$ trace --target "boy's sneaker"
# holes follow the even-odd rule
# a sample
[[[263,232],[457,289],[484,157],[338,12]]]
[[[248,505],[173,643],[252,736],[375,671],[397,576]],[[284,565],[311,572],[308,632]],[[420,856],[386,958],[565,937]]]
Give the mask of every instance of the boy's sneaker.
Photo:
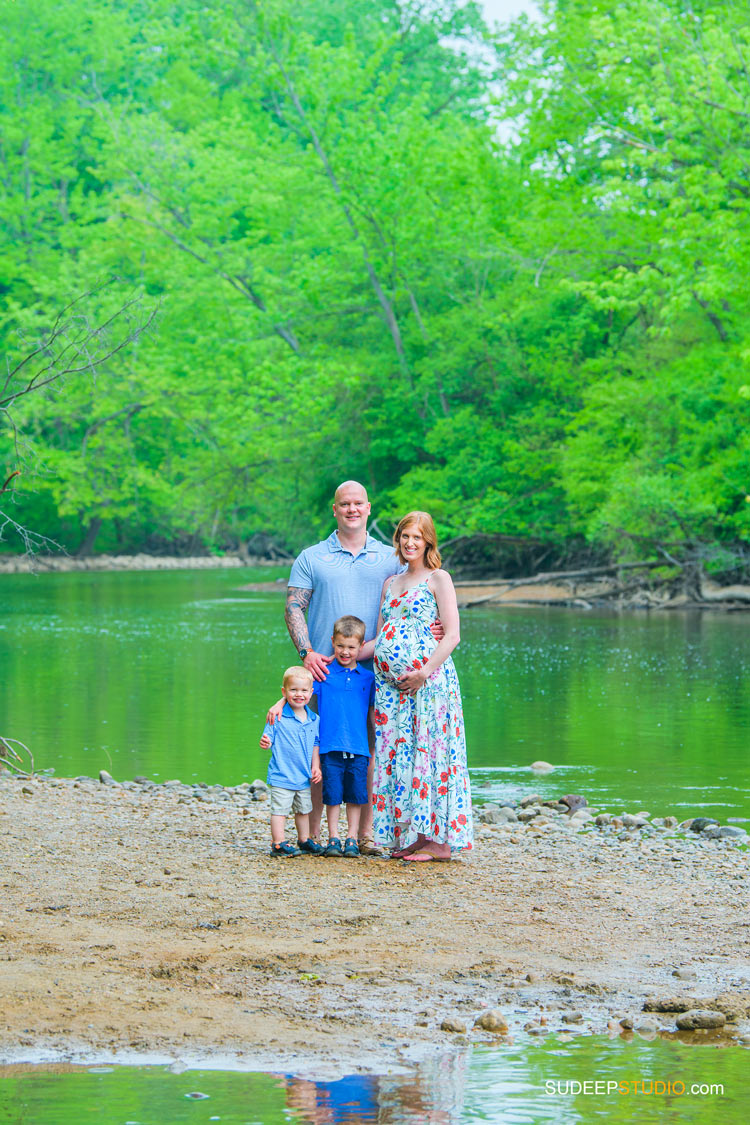
[[[270,851],[270,855],[274,857],[293,857],[301,854],[299,850],[285,841],[279,844],[272,844]]]
[[[306,853],[311,855],[320,856],[324,854],[325,850],[321,844],[315,841],[312,837],[308,837],[305,841],[298,840],[298,847],[300,852]]]
[[[342,857],[343,853],[340,837],[332,837],[329,841],[324,853],[328,857]]]
[[[346,838],[343,851],[343,857],[360,857],[360,851],[357,842],[354,838]]]
[[[384,858],[385,853],[382,847],[375,843],[372,836],[366,836],[358,840],[358,847],[360,855],[373,857]]]

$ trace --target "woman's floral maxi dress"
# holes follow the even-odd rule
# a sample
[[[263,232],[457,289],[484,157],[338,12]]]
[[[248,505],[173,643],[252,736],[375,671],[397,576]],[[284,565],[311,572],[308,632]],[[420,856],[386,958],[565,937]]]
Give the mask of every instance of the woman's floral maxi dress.
[[[473,824],[460,688],[453,660],[449,656],[413,696],[399,692],[397,677],[425,663],[437,644],[429,629],[437,614],[436,599],[425,581],[398,597],[391,598],[389,585],[382,611],[383,626],[376,640],[374,662],[376,681],[375,725],[376,747],[373,787],[374,839],[382,845],[406,847],[421,833],[456,850],[473,848]]]

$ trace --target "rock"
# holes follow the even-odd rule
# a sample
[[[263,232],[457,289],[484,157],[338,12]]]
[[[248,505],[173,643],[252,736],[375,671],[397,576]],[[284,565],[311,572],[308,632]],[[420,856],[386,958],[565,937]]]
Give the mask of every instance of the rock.
[[[574,1023],[578,1023],[582,1021],[583,1017],[582,1013],[578,1012],[565,1012],[562,1017],[562,1021],[569,1024]]]
[[[720,827],[719,833],[720,838],[741,839],[746,839],[748,834],[747,834],[746,830],[733,825],[725,825]]]
[[[623,827],[631,829],[643,827],[647,823],[647,819],[638,814],[625,814],[622,818]]]
[[[265,790],[259,790],[254,792],[253,796],[255,801],[264,801],[268,800],[268,792]]]
[[[682,966],[675,969],[672,974],[675,978],[686,980],[693,980],[697,979],[697,973],[695,969],[689,966]]]
[[[578,822],[576,823],[585,822],[594,819],[590,810],[586,808],[582,808],[571,814],[570,818],[571,822]]]
[[[544,1035],[548,1034],[548,1028],[547,1028],[539,1023],[529,1022],[524,1025],[524,1029],[528,1034],[537,1035]]]
[[[607,826],[611,823],[612,819],[611,814],[607,813],[601,813],[595,817],[595,823],[598,827],[602,827]]]
[[[689,997],[669,996],[664,996],[645,1000],[642,1011],[651,1012],[684,1013],[690,1011],[695,1003],[694,999]]]
[[[99,770],[99,780],[101,784],[114,784],[114,779],[110,773],[104,769]]]
[[[718,824],[708,824],[701,832],[701,836],[708,839],[719,839],[721,830]]]
[[[662,818],[663,826],[667,828],[676,828],[678,825],[678,818],[674,816],[669,816]]]
[[[144,776],[140,775],[136,775],[133,779],[134,782],[139,785],[151,785],[151,780]]]
[[[500,1009],[489,1009],[479,1015],[475,1022],[474,1026],[486,1031],[504,1034],[508,1032],[508,1025],[502,1012]]]
[[[29,786],[22,786],[22,795],[29,797],[33,796],[35,793],[35,789]]]
[[[542,760],[538,760],[531,764],[531,770],[537,773],[546,773],[553,772],[555,767],[551,764]]]
[[[587,806],[588,804],[586,798],[578,794],[569,794],[560,798],[560,803],[566,805],[571,813]]]
[[[726,1016],[721,1012],[703,1009],[692,1009],[678,1016],[675,1024],[679,1030],[711,1029],[723,1027],[726,1022]]]
[[[712,818],[704,817],[696,817],[680,827],[689,827],[691,831],[698,833],[703,831],[708,825],[718,825],[718,821]]]
[[[454,1017],[445,1017],[440,1025],[440,1029],[447,1032],[456,1033],[465,1033],[467,1029],[466,1024],[461,1019]]]
[[[659,1029],[659,1025],[654,1020],[641,1020],[633,1026],[635,1031],[642,1035],[654,1035],[658,1033]]]
[[[249,785],[249,789],[254,792],[263,791],[267,792],[268,788],[267,784],[260,779],[256,779]]]
[[[619,1021],[619,1025],[625,1030],[633,1030],[634,1021],[632,1017],[626,1016]]]
[[[539,806],[527,806],[520,810],[517,815],[517,820],[523,822],[528,822],[540,815],[542,811]]]
[[[486,806],[479,812],[479,819],[482,823],[493,824],[499,824],[512,822],[516,822],[518,818],[514,810],[506,807],[502,808],[498,807],[490,808]]]
[[[542,805],[542,797],[538,794],[534,794],[532,795],[528,795],[521,800],[519,804],[522,809],[526,808],[533,805]]]

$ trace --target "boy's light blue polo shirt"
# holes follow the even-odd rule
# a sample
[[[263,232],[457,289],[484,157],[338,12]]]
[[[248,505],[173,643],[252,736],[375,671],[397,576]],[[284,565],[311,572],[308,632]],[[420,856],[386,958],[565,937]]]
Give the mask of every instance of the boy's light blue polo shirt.
[[[329,665],[327,677],[323,682],[314,682],[313,689],[318,701],[318,710],[320,718],[320,756],[333,751],[369,756],[367,717],[370,707],[374,705],[375,683],[374,673],[359,665],[353,670],[347,669],[335,660]]]
[[[273,724],[266,723],[263,733],[270,737],[272,745],[266,784],[292,790],[306,789],[311,784],[312,755],[314,747],[319,744],[319,717],[306,706],[305,710],[309,721],[302,723],[297,719],[290,705],[285,702],[280,718]]]
[[[367,640],[375,636],[383,584],[386,579],[404,569],[392,547],[380,542],[368,534],[363,548],[356,556],[341,546],[337,530],[326,539],[302,551],[293,564],[288,585],[313,591],[309,607],[307,623],[312,648],[323,655],[332,655],[331,633],[334,622],[345,613],[355,615],[365,622]]]

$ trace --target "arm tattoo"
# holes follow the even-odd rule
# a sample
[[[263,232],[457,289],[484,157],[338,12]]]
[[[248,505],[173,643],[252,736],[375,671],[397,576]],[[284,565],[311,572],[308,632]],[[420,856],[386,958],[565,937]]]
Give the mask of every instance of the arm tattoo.
[[[289,634],[298,652],[303,648],[310,649],[311,645],[306,620],[306,614],[312,595],[313,591],[308,589],[289,587],[287,597],[285,612],[285,620]]]

